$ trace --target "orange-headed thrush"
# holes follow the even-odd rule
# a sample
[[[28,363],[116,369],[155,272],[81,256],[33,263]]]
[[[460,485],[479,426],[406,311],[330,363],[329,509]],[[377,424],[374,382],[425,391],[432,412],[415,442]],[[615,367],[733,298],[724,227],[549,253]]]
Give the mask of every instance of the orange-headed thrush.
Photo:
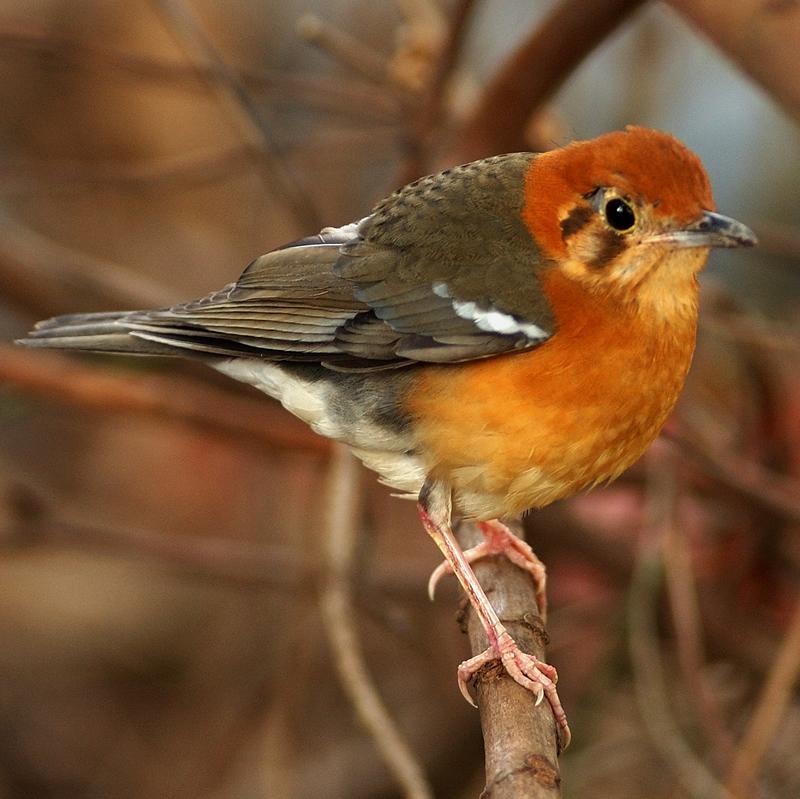
[[[468,563],[481,555],[503,552],[532,574],[544,610],[544,569],[531,549],[499,521],[615,478],[641,456],[662,427],[682,388],[695,345],[699,275],[711,247],[753,246],[755,235],[738,221],[715,213],[710,183],[699,159],[670,134],[632,127],[541,154],[513,153],[466,164],[418,180],[396,191],[359,222],[324,231],[256,258],[235,283],[198,300],[158,310],[62,316],[40,323],[23,343],[30,346],[201,358],[220,371],[263,390],[321,434],[344,442],[392,488],[416,498],[423,523],[447,559],[431,579],[431,589],[443,571],[454,571],[486,629],[490,648],[459,666],[459,684],[468,698],[467,681],[483,663],[498,657],[515,681],[548,698],[565,744],[570,732],[555,689],[555,669],[518,649],[489,602]],[[487,542],[464,554],[451,528],[451,513],[479,523]]]

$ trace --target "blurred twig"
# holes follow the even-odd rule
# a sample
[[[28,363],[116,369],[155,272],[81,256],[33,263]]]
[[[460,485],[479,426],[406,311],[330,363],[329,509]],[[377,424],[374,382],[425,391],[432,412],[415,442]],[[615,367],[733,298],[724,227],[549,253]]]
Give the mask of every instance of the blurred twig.
[[[457,64],[463,42],[466,35],[475,0],[459,0],[451,16],[449,32],[443,49],[413,125],[413,129],[407,144],[405,158],[397,182],[403,184],[413,180],[429,170],[429,151],[434,134],[441,138],[441,130],[443,126],[444,102],[449,80]]]
[[[792,697],[792,692],[800,677],[800,604],[795,609],[792,622],[774,660],[772,668],[734,759],[728,784],[729,789],[734,799],[749,799],[753,794],[753,784],[764,756],[773,740],[781,720]]]
[[[561,796],[558,760],[558,738],[552,712],[546,700],[537,706],[535,695],[515,682],[495,660],[479,671],[474,680],[484,739],[486,768],[486,787],[482,795],[487,799],[527,799]],[[503,557],[481,559],[474,567],[476,575],[503,623],[522,650],[544,661],[547,638],[537,607],[534,584],[529,575]],[[470,608],[467,623],[472,655],[478,654],[486,649],[488,642],[484,631],[474,612]],[[458,537],[463,549],[481,541],[481,535],[473,525],[463,525]]]
[[[453,161],[468,161],[499,153],[531,149],[524,135],[529,119],[549,100],[586,56],[637,9],[643,4],[644,0],[562,0],[559,4],[506,61],[485,89],[480,102],[462,133],[453,154]]]
[[[313,434],[305,425],[266,400],[248,399],[192,380],[133,373],[121,375],[82,365],[78,359],[39,351],[35,353],[0,344],[0,382],[18,391],[31,395],[37,395],[50,402],[65,403],[102,412],[133,413],[184,423],[221,435],[234,438],[247,445],[283,450],[302,451],[321,456],[327,455],[331,446],[328,441]]]
[[[327,576],[320,595],[320,606],[325,622],[325,629],[333,654],[333,659],[343,688],[352,703],[360,720],[372,737],[387,767],[408,799],[432,799],[433,794],[419,762],[403,737],[389,711],[380,697],[365,664],[362,648],[355,621],[356,614],[352,594],[352,572],[359,512],[359,476],[357,462],[344,445],[339,444],[334,447],[330,468],[327,496],[327,523],[324,537],[327,571]]]
[[[649,490],[650,519],[643,531],[628,602],[629,650],[634,672],[634,685],[642,719],[656,749],[691,796],[697,799],[732,799],[728,791],[715,779],[684,738],[673,717],[667,691],[665,671],[658,651],[659,647],[656,631],[657,619],[657,598],[663,577],[662,549],[665,535],[674,522],[675,490],[675,471],[660,463],[657,470],[651,467]]]
[[[670,4],[690,21],[692,26],[707,36],[753,78],[775,96],[785,110],[796,118],[800,118],[800,72],[797,68],[797,54],[800,49],[800,4],[791,0],[667,0]]]
[[[5,24],[0,29],[0,49],[32,53],[54,61],[61,67],[68,65],[105,71],[112,67],[137,79],[172,85],[180,84],[182,88],[207,91],[209,82],[214,78],[213,69],[199,64],[188,64],[120,51],[62,35],[51,31]],[[283,99],[295,105],[301,100],[317,108],[322,108],[343,116],[355,116],[361,119],[373,118],[386,122],[398,119],[399,107],[395,99],[372,85],[350,79],[346,81],[319,75],[305,76],[282,71],[264,69],[259,71],[237,68],[235,72],[240,80],[249,90],[269,92],[272,102]]]
[[[76,192],[84,190],[87,185],[99,184],[104,185],[153,185],[176,181],[205,183],[229,178],[249,166],[252,160],[252,151],[243,145],[226,148],[217,148],[144,161],[128,162],[95,162],[39,160],[15,164],[0,171],[0,194],[14,194],[35,191],[44,191],[51,193],[58,191]]]
[[[695,443],[697,436],[679,435],[664,429],[662,436],[678,444],[681,449],[701,466],[708,474],[721,482],[734,488],[747,496],[793,520],[800,521],[800,486],[796,480],[775,472],[756,462],[731,451],[719,452],[708,446],[702,446]]]
[[[58,243],[26,227],[18,221],[0,215],[0,285],[5,300],[32,314],[47,316],[74,311],[79,308],[118,307],[150,307],[164,305],[171,295],[167,288],[148,278],[119,265],[84,253]]]
[[[724,724],[719,705],[709,688],[705,675],[705,663],[701,616],[697,595],[690,548],[685,531],[676,524],[671,524],[666,529],[663,541],[663,559],[672,623],[675,630],[678,658],[685,683],[693,698],[692,706],[696,708],[695,717],[705,734],[705,742],[709,746],[718,769],[730,760],[733,749],[733,740]],[[677,476],[677,470],[673,461],[676,453],[667,453],[666,466]]]
[[[12,530],[3,530],[0,538],[9,537],[9,546],[66,546],[133,555],[156,560],[159,564],[172,566],[184,572],[190,572],[207,579],[212,579],[243,586],[265,586],[296,592],[314,576],[289,548],[273,544],[255,543],[218,537],[212,538],[191,537],[140,529],[102,528],[53,516],[48,508],[44,508],[43,518],[16,521]]]
[[[210,71],[210,85],[224,102],[226,112],[241,132],[244,138],[259,154],[263,181],[268,192],[278,194],[298,224],[307,232],[317,231],[323,225],[310,198],[301,187],[298,176],[291,173],[271,142],[270,132],[271,124],[260,107],[254,102],[239,76],[222,58],[196,17],[195,13],[184,0],[153,0],[169,24],[170,28],[184,45],[191,59]]]
[[[299,35],[307,42],[319,48],[360,76],[382,87],[387,87],[388,77],[386,61],[382,55],[347,32],[342,30],[312,13],[307,13],[298,20],[296,28]]]

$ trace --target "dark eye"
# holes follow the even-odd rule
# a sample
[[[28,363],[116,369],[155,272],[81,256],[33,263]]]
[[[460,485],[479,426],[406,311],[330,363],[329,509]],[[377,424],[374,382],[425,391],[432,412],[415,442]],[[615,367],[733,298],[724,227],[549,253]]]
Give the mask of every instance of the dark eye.
[[[604,210],[606,220],[611,227],[616,230],[622,232],[628,231],[635,225],[636,219],[634,212],[630,205],[620,198],[613,198],[606,203]]]

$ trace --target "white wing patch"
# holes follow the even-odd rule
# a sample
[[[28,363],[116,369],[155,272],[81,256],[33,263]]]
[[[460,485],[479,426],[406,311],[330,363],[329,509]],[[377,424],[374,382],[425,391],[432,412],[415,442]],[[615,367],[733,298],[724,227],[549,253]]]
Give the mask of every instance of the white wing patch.
[[[461,301],[452,297],[446,284],[442,282],[433,283],[433,291],[437,296],[450,299],[455,313],[461,318],[471,321],[480,329],[487,332],[509,335],[521,333],[533,341],[540,341],[548,338],[548,333],[534,323],[520,321],[513,316],[490,306],[487,310],[482,308],[473,301]]]

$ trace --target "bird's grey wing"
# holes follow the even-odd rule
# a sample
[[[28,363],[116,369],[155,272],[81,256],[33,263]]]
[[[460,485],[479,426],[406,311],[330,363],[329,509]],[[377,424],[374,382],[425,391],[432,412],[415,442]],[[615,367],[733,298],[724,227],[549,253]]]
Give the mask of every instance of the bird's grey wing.
[[[531,154],[516,154],[466,165],[414,182],[385,199],[365,220],[340,228],[330,228],[253,260],[237,281],[201,299],[157,310],[124,313],[71,315],[41,322],[23,343],[38,346],[152,354],[239,355],[285,361],[311,361],[341,371],[395,368],[417,362],[459,362],[537,346],[552,334],[553,318],[538,284],[539,254],[521,219],[525,177]]]
[[[333,267],[340,255],[339,248],[357,237],[354,224],[341,228],[328,228],[316,236],[296,242],[257,258],[246,269],[238,281],[200,299],[156,310],[97,314],[71,314],[40,322],[22,343],[32,346],[148,354],[242,355],[276,360],[317,361],[340,354],[335,343],[336,331],[359,314],[369,313],[369,307],[353,295],[352,284],[334,273]]]
[[[523,153],[495,157],[455,168],[414,182],[385,199],[359,226],[359,238],[344,245],[335,272],[354,284],[354,296],[368,305],[376,318],[401,335],[395,349],[396,357],[429,362],[464,361],[537,346],[553,334],[553,315],[537,280],[542,258],[522,220],[525,178],[533,154]],[[362,318],[356,317],[345,325],[347,336],[356,337],[363,326]]]

